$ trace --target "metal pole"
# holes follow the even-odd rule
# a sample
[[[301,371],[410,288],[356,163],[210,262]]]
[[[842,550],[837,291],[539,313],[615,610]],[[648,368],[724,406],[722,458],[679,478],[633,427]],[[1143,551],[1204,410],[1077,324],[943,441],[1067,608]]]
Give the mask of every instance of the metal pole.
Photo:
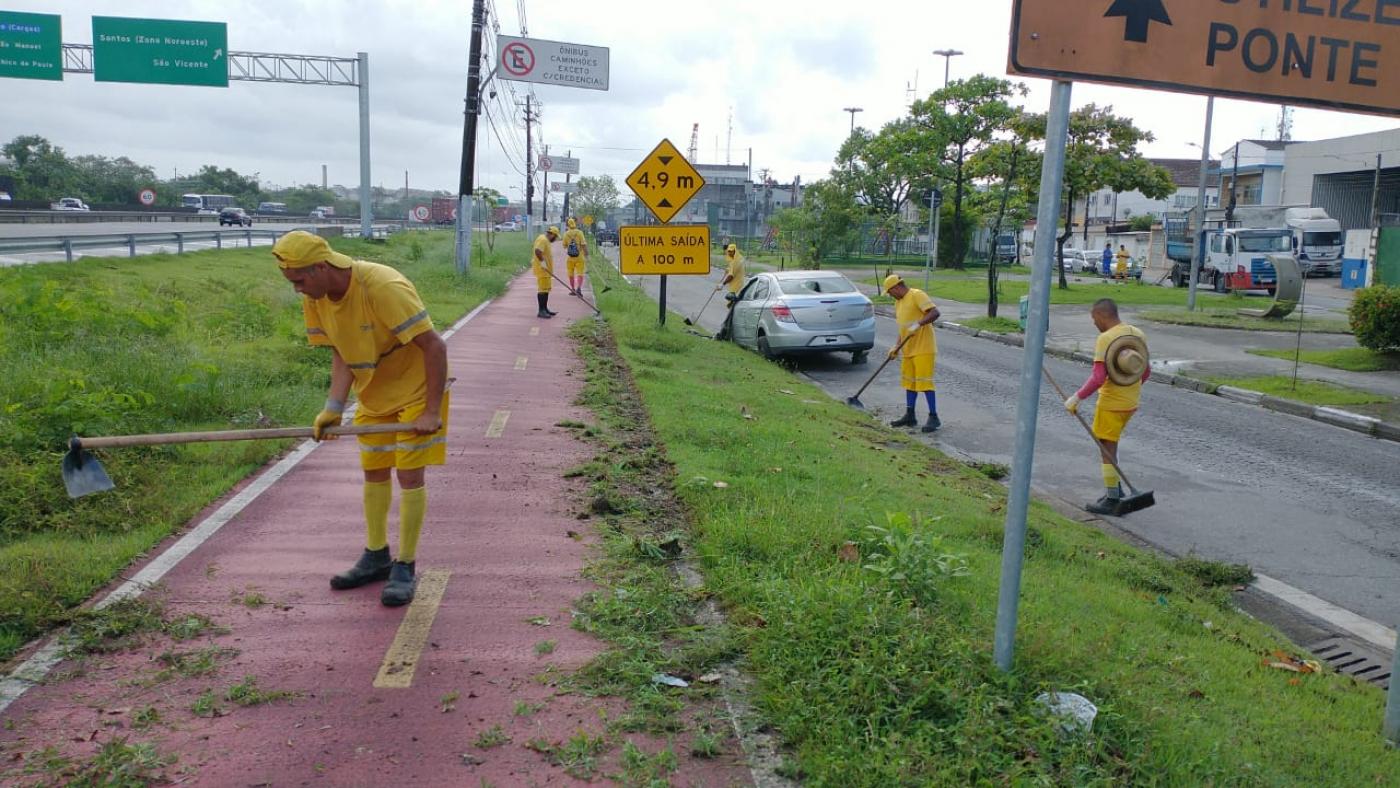
[[[1040,192],[1029,312],[1020,384],[1012,478],[1004,527],[1002,566],[994,644],[995,663],[1003,671],[1009,672],[1012,668],[1026,533],[1041,378],[1048,323],[1048,309],[1055,250],[1055,236],[1063,182],[1072,87],[1070,82],[1056,81],[1052,90]]]
[[[475,0],[473,4],[472,29],[469,51],[469,64],[462,157],[459,181],[459,193],[455,258],[457,273],[464,274],[470,271],[471,263],[473,222],[470,207],[474,190],[474,173],[476,153],[476,137],[481,87],[480,65],[483,33],[485,24],[485,0]],[[405,196],[407,200],[408,175],[405,171]]]
[[[664,327],[666,320],[667,282],[667,275],[660,275],[659,298],[659,324]]]
[[[360,141],[360,191],[361,237],[367,239],[372,237],[372,229],[373,217],[370,193],[371,168],[370,161],[369,93],[368,56],[367,52],[358,52],[358,81]]]
[[[525,167],[526,179],[526,235],[528,241],[533,231],[533,197],[534,191],[533,182],[532,139],[531,126],[532,122],[531,95],[527,94],[526,99],[526,110],[525,117],[527,137],[527,143]]]
[[[1194,227],[1197,238],[1195,252],[1191,262],[1187,303],[1188,312],[1196,309],[1196,297],[1200,270],[1204,263],[1205,251],[1205,241],[1204,226],[1206,206],[1206,194],[1208,179],[1209,153],[1211,141],[1213,120],[1214,97],[1209,95],[1207,105],[1205,127],[1198,187],[1198,197]]]
[[[549,171],[544,169],[542,179],[542,222],[548,223],[549,197]],[[549,144],[544,145],[544,155],[547,157],[549,153]]]
[[[1374,228],[1379,226],[1379,199],[1380,181],[1382,165],[1382,154],[1377,154],[1377,159],[1373,183],[1372,207],[1371,216],[1371,226]]]
[[[1400,675],[1400,637],[1398,637],[1394,649],[1394,655],[1384,720],[1384,731],[1387,741],[1394,747],[1400,747],[1400,680],[1396,680]]]
[[[939,190],[935,187],[930,193],[930,246],[925,268],[924,291],[928,291],[930,284],[930,271],[935,265],[937,249],[937,234],[939,215],[941,211],[941,203]]]

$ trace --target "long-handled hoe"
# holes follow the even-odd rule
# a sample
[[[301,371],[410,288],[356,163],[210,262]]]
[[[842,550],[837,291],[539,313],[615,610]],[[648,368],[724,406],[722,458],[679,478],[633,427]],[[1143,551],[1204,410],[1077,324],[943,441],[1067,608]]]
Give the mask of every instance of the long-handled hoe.
[[[887,355],[886,359],[879,366],[854,395],[846,399],[846,403],[858,409],[865,410],[864,404],[860,401],[859,397],[874,381],[899,352],[914,334],[912,333],[901,340],[894,350],[894,355]]]
[[[1139,492],[1131,483],[1103,444],[1093,433],[1092,429],[1082,416],[1077,411],[1074,415],[1084,429],[1099,448],[1104,461],[1112,465],[1121,480],[1127,487],[1130,494],[1119,501],[1114,511],[1115,517],[1144,509],[1155,505],[1154,493],[1150,490]],[[1042,367],[1043,373],[1062,401],[1068,397],[1050,374],[1048,368]]]
[[[591,308],[592,308],[596,315],[602,315],[601,310],[595,305],[582,296],[581,292],[576,296],[584,303]],[[571,286],[551,271],[550,273],[553,279],[571,290],[572,290]]]
[[[719,292],[721,288],[717,287],[712,292],[700,310],[692,317],[685,318],[684,323],[688,326],[694,326],[704,312],[712,301],[715,295]]]

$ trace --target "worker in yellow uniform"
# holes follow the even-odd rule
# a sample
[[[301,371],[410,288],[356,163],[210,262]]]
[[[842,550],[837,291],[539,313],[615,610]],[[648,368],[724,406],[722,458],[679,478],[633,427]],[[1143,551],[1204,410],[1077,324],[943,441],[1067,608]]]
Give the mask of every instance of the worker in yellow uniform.
[[[1120,245],[1119,249],[1115,256],[1115,278],[1120,279],[1126,279],[1128,275],[1129,263],[1131,255],[1124,245]]]
[[[726,300],[729,312],[720,330],[714,338],[718,340],[728,339],[731,335],[731,322],[733,315],[733,306],[737,301],[737,297],[745,282],[744,259],[736,244],[730,243],[726,248],[725,254],[726,262],[726,272],[720,284],[715,287],[716,292],[726,287],[730,290]]]
[[[1077,413],[1080,403],[1098,391],[1099,395],[1091,430],[1103,447],[1102,472],[1106,490],[1105,495],[1097,501],[1086,506],[1087,511],[1098,514],[1114,514],[1123,495],[1115,466],[1122,432],[1139,407],[1141,385],[1151,376],[1145,335],[1140,329],[1120,321],[1117,305],[1112,299],[1100,299],[1091,308],[1092,321],[1100,333],[1095,343],[1094,364],[1091,375],[1079,391],[1066,400],[1065,407],[1070,413]]]
[[[919,392],[924,393],[929,409],[929,416],[921,432],[930,433],[942,427],[937,410],[935,375],[937,347],[932,324],[940,317],[939,309],[924,291],[910,287],[897,275],[891,274],[884,280],[882,290],[896,300],[895,314],[901,344],[890,350],[888,358],[893,359],[902,350],[901,377],[906,396],[906,411],[903,417],[890,423],[895,427],[911,427],[917,425],[915,410]]]
[[[364,476],[363,501],[367,543],[361,557],[351,568],[329,579],[333,589],[348,589],[387,579],[380,601],[388,607],[409,604],[415,593],[416,550],[426,511],[425,467],[445,463],[448,407],[446,349],[412,283],[390,266],[356,260],[332,250],[324,238],[304,231],[292,231],[278,239],[271,250],[284,276],[303,297],[302,303],[308,341],[313,345],[332,348],[331,382],[327,401],[313,423],[313,435],[321,441],[324,428],[341,424],[347,396],[353,390],[358,400],[354,424],[400,424],[399,432],[359,436],[360,460]],[[391,471],[397,475],[400,490],[398,559],[392,561],[387,538],[387,522],[392,499]]]
[[[586,271],[588,249],[587,240],[582,231],[578,229],[576,220],[570,217],[567,221],[567,229],[562,236],[562,240],[566,255],[566,267],[571,295],[582,297],[581,289]]]
[[[537,237],[533,245],[532,269],[537,281],[537,299],[538,305],[537,318],[551,318],[558,313],[548,310],[548,302],[553,276],[553,254],[552,245],[559,237],[559,229],[555,226],[550,226],[545,233]]]

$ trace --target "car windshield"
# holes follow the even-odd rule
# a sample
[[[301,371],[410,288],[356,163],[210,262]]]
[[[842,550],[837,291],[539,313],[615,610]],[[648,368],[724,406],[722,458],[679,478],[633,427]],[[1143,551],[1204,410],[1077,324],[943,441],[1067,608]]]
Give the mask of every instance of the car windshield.
[[[1341,232],[1305,232],[1303,238],[1303,242],[1305,246],[1338,246],[1342,244]]]
[[[779,286],[785,295],[846,294],[857,292],[855,288],[843,275],[825,275],[779,280]]]
[[[1289,237],[1285,235],[1262,236],[1258,235],[1238,235],[1239,248],[1241,252],[1259,253],[1264,252],[1286,252],[1291,251],[1291,242]]]

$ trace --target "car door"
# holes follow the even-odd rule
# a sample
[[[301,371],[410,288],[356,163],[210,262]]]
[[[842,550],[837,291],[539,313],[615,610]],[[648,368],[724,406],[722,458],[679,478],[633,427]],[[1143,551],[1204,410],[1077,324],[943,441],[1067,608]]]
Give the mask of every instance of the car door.
[[[760,276],[750,281],[747,286],[740,291],[739,300],[735,303],[732,330],[735,342],[743,347],[756,348],[756,337],[759,318],[767,301],[769,293],[769,285],[766,279]]]

